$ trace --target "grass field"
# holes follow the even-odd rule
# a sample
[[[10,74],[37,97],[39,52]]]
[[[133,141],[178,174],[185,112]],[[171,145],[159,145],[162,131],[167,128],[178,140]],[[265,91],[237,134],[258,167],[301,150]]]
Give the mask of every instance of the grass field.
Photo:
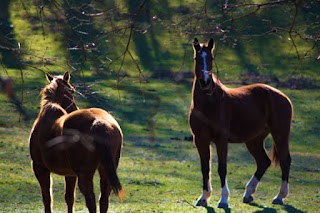
[[[124,132],[125,142],[119,167],[118,173],[127,195],[122,202],[112,197],[110,207],[110,212],[317,212],[320,195],[319,180],[320,151],[319,134],[319,116],[320,93],[315,90],[282,90],[291,98],[295,108],[295,115],[293,124],[291,141],[292,165],[290,180],[290,194],[284,206],[271,205],[271,200],[278,192],[280,184],[280,168],[271,167],[264,177],[256,193],[254,204],[247,205],[242,203],[242,197],[245,185],[255,170],[255,163],[243,144],[229,145],[228,172],[228,181],[231,194],[229,203],[230,209],[226,210],[216,209],[220,194],[216,155],[213,155],[212,173],[213,195],[208,208],[195,208],[194,203],[201,192],[201,178],[200,165],[197,152],[191,141],[184,139],[190,136],[187,120],[188,109],[191,96],[189,83],[173,84],[175,82],[155,80],[148,84],[138,87],[134,84],[124,86],[118,90],[114,88],[117,84],[101,80],[95,86],[100,88],[99,96],[95,96],[96,105],[111,110],[118,120]],[[0,107],[5,110],[1,110],[0,141],[0,212],[42,212],[42,204],[39,186],[31,170],[28,146],[27,141],[32,122],[19,122],[19,115],[2,94]],[[63,178],[53,174],[53,206],[54,212],[66,212],[66,207],[63,193],[64,189]],[[82,194],[78,190],[75,208],[75,212],[87,212]],[[27,94],[25,98],[29,110],[36,109],[39,98],[32,93],[30,98]],[[77,96],[80,107],[90,107],[82,96]],[[95,178],[95,191],[98,198],[99,193],[98,174]],[[266,142],[266,146],[270,149],[271,141],[270,137]],[[104,87],[100,85],[109,85]]]

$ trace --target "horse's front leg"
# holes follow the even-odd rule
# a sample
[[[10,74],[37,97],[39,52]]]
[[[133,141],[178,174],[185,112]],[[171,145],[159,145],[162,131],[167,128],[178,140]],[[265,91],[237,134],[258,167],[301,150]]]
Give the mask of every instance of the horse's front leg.
[[[228,146],[227,141],[223,140],[219,140],[221,141],[216,142],[216,148],[218,159],[218,173],[220,177],[222,191],[221,189],[221,196],[218,204],[218,208],[228,208],[229,191],[226,177],[227,171],[227,156]]]
[[[207,139],[200,138],[196,136],[194,136],[194,142],[197,148],[200,158],[201,164],[201,168],[203,179],[203,192],[196,202],[196,206],[207,206],[208,200],[210,199],[212,191],[211,183],[210,178],[210,170],[211,152],[211,148],[210,141]]]
[[[34,173],[40,185],[41,189],[42,196],[43,200],[44,207],[45,209],[45,213],[51,213],[51,186],[50,171],[40,164],[33,162],[32,161],[32,165]]]

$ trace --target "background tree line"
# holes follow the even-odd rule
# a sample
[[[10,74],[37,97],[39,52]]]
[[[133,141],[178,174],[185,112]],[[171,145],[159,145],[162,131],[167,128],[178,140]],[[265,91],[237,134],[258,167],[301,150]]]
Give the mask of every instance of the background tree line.
[[[195,36],[205,39],[213,37],[217,44],[217,68],[226,79],[235,72],[239,72],[243,77],[248,75],[255,76],[266,75],[270,77],[277,76],[299,75],[309,79],[319,80],[314,71],[319,67],[320,59],[320,0],[273,0],[263,1],[247,0],[237,1],[233,0],[193,1],[142,0],[136,1],[124,0],[120,1],[106,0],[35,0],[31,1],[19,0],[2,0],[0,10],[0,50],[2,70],[10,68],[20,70],[22,77],[25,69],[30,69],[42,71],[72,70],[79,74],[84,70],[90,70],[91,74],[106,75],[111,75],[119,80],[131,76],[137,76],[141,81],[149,77],[166,77],[177,76],[173,73],[189,70],[192,66],[190,43]],[[230,67],[230,61],[234,61],[234,68]]]

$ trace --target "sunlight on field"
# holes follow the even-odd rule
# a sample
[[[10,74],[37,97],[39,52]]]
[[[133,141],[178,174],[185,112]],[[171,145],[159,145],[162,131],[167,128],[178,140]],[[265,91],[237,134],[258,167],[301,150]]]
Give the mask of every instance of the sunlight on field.
[[[198,0],[176,1],[146,1],[146,12],[136,19],[138,6],[142,1],[80,1],[84,6],[88,2],[96,7],[90,14],[81,10],[85,23],[80,22],[72,27],[66,24],[67,11],[72,15],[70,19],[74,20],[73,8],[67,7],[68,3],[78,1],[29,1],[7,0],[8,12],[0,14],[0,29],[5,22],[3,16],[7,15],[13,39],[8,49],[12,48],[16,57],[21,57],[19,68],[14,68],[2,62],[7,55],[0,55],[0,77],[13,79],[14,90],[31,120],[24,121],[12,102],[0,91],[0,213],[44,213],[39,185],[31,168],[28,143],[29,133],[39,111],[40,91],[47,82],[44,73],[61,74],[66,71],[71,71],[71,81],[76,88],[77,105],[81,108],[98,107],[107,110],[118,120],[124,135],[124,145],[118,171],[119,177],[127,195],[121,202],[112,194],[109,212],[120,213],[154,212],[159,213],[215,213],[260,212],[273,213],[278,212],[289,213],[318,212],[320,196],[320,121],[320,107],[319,43],[312,42],[319,30],[312,17],[318,17],[318,1],[285,1],[289,5],[256,6],[270,1],[202,1]],[[243,144],[229,144],[227,177],[230,191],[229,209],[223,210],[216,208],[221,193],[219,177],[217,171],[217,154],[213,145],[212,170],[212,197],[207,208],[195,208],[195,202],[203,190],[199,155],[193,143],[188,122],[194,62],[192,44],[194,37],[205,43],[212,36],[216,41],[215,62],[212,72],[219,75],[219,79],[228,86],[235,87],[252,83],[266,83],[276,87],[288,95],[294,105],[294,115],[290,143],[292,162],[290,174],[290,193],[284,206],[271,205],[272,198],[278,193],[281,182],[280,167],[270,167],[259,185],[252,204],[242,204],[242,198],[246,184],[256,170],[254,160]],[[64,197],[64,178],[53,174],[53,212],[67,212]],[[77,187],[74,213],[87,213],[84,198]],[[288,32],[292,23],[294,4],[299,10],[292,39]],[[97,202],[99,197],[99,175],[95,173],[94,186]],[[272,139],[270,135],[266,140],[266,148],[270,156]],[[0,40],[0,51],[5,46]],[[249,13],[242,19],[233,19]],[[284,1],[271,1],[273,5]],[[236,4],[243,5],[234,11]],[[81,31],[82,27],[87,27],[87,32]]]

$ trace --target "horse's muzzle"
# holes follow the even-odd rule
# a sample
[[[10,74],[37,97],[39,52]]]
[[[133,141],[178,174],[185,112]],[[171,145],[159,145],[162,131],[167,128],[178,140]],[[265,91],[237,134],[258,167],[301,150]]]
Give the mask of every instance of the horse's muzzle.
[[[206,80],[202,78],[200,79],[199,80],[200,86],[202,90],[206,90],[209,89],[212,84],[212,80],[210,79]]]

